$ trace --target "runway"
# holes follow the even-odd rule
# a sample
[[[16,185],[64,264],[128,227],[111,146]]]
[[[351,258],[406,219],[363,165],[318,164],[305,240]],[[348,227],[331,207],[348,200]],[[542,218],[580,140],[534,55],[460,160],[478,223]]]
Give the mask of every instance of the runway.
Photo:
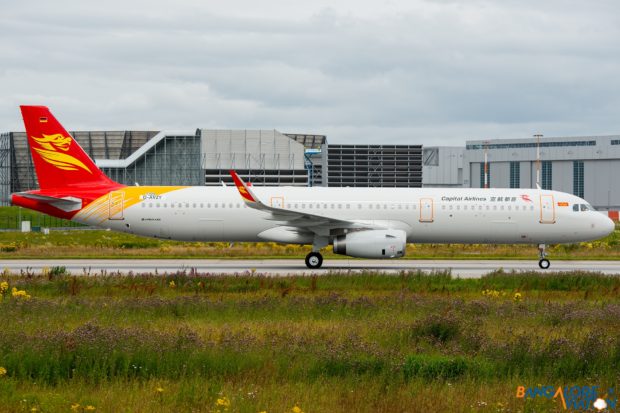
[[[201,274],[242,274],[246,273],[282,276],[295,275],[324,274],[331,271],[348,272],[377,271],[387,273],[422,270],[427,273],[450,270],[453,276],[464,278],[477,278],[502,267],[506,272],[517,271],[536,271],[542,274],[547,272],[580,270],[620,275],[620,261],[551,261],[551,269],[541,271],[536,260],[381,260],[334,260],[326,259],[322,268],[318,270],[309,270],[301,259],[240,260],[236,259],[154,259],[150,260],[136,259],[61,259],[57,260],[0,260],[0,268],[9,270],[13,273],[29,273],[40,274],[46,267],[63,266],[74,275],[93,275],[117,273],[126,274],[131,273],[135,274],[153,272],[160,274],[173,273],[180,271],[195,271]]]

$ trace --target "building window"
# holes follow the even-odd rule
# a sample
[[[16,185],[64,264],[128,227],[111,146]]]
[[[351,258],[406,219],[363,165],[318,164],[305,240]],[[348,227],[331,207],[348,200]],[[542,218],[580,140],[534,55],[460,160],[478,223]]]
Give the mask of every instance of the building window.
[[[529,142],[527,143],[520,143],[498,144],[466,144],[466,150],[498,149],[532,148],[535,148],[539,145],[535,142]],[[563,147],[586,146],[595,146],[597,141],[591,140],[589,141],[572,141],[550,142],[540,142],[540,147]],[[614,143],[612,139],[612,146]]]
[[[583,161],[573,161],[573,194],[581,198],[584,198],[584,165]]]
[[[616,139],[617,140],[611,140],[611,145],[620,145],[620,140]]]
[[[542,164],[542,181],[541,183],[542,189],[547,190],[551,190],[552,188],[552,162],[550,161],[543,161]]]
[[[516,161],[512,161],[511,163],[510,161],[510,188],[520,188],[520,162]]]
[[[481,162],[480,167],[480,188],[485,188],[485,164]],[[491,164],[487,162],[486,179],[486,183],[487,183],[486,187],[490,187],[490,170]]]

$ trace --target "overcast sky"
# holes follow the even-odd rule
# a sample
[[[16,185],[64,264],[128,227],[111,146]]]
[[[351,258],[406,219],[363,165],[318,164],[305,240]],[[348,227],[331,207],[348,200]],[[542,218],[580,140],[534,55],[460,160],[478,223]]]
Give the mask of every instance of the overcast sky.
[[[378,143],[444,145],[463,145],[466,139],[529,137],[538,131],[546,136],[571,136],[620,133],[620,2],[616,0],[577,1],[567,0],[416,0],[394,1],[190,0],[22,1],[0,0],[0,131],[23,130],[18,104],[48,105],[68,130],[129,129],[266,128],[289,132],[327,134],[331,143]]]

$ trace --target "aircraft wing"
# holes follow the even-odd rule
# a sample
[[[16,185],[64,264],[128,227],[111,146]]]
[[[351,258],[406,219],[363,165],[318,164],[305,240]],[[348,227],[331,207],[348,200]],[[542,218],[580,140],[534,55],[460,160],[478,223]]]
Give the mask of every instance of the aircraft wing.
[[[329,217],[305,212],[294,211],[283,208],[274,207],[263,203],[247,184],[240,178],[234,170],[229,171],[240,194],[245,203],[248,207],[271,213],[269,220],[277,221],[283,226],[295,227],[304,230],[313,232],[319,235],[329,235],[329,230],[334,229],[385,229],[384,226],[374,224],[369,222],[344,220]]]

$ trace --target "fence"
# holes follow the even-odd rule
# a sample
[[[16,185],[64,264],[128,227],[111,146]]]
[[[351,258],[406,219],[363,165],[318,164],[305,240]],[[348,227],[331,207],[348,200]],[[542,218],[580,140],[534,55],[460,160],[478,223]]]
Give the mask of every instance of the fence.
[[[42,214],[30,214],[26,212],[21,214],[21,218],[18,216],[0,216],[0,230],[21,230],[21,221],[30,221],[32,230],[34,231],[38,231],[42,228],[85,228],[84,225],[67,220],[53,217]]]

